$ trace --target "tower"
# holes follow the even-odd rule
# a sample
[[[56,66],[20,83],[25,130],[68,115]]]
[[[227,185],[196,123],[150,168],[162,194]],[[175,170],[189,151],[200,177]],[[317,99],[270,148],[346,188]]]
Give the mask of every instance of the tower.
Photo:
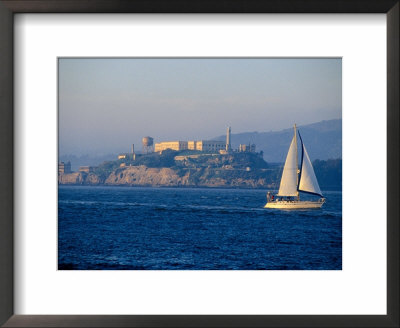
[[[132,144],[132,157],[133,161],[135,161],[135,157],[136,157],[134,149],[134,144]]]
[[[143,150],[144,153],[150,153],[154,151],[153,142],[153,138],[148,136],[142,138]]]
[[[229,127],[227,128],[226,143],[226,150],[228,153],[231,149],[231,127]]]

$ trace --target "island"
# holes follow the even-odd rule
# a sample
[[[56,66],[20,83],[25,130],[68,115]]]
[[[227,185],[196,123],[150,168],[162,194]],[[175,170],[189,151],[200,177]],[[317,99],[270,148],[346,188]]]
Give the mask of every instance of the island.
[[[78,172],[72,172],[68,169],[59,170],[58,179],[59,184],[66,185],[109,185],[132,186],[171,187],[211,187],[234,188],[257,188],[278,189],[283,163],[267,163],[263,158],[262,152],[256,152],[206,153],[194,150],[177,151],[170,149],[161,151],[134,155],[126,154],[120,155],[115,161],[107,161],[95,167],[81,167]],[[333,159],[324,161],[318,160],[313,162],[316,174],[323,190],[341,190],[342,159]]]

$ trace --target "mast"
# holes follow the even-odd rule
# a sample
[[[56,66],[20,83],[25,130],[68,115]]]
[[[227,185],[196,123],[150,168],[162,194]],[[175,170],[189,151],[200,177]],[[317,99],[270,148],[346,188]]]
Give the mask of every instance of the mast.
[[[296,157],[296,182],[297,188],[298,190],[299,180],[299,176],[298,159],[298,152],[297,141],[296,124],[294,124],[294,141],[296,153],[295,159]],[[297,197],[299,197],[299,191],[297,191]]]

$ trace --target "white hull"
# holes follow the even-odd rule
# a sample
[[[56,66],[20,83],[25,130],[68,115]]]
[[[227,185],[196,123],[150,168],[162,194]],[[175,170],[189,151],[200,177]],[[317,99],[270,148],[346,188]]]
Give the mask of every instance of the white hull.
[[[269,202],[263,207],[265,208],[280,209],[312,209],[321,208],[324,203],[324,201],[271,201],[273,202]]]

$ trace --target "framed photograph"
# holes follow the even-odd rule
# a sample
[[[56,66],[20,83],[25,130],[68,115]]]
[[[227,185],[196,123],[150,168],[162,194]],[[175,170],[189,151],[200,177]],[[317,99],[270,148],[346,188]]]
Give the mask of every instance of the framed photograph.
[[[6,327],[17,326],[206,326],[325,327],[330,326],[399,327],[398,249],[399,143],[399,2],[353,1],[345,4],[334,1],[302,2],[294,0],[280,2],[182,3],[94,1],[79,4],[63,1],[0,1],[2,78],[1,83],[1,184],[0,323]]]

